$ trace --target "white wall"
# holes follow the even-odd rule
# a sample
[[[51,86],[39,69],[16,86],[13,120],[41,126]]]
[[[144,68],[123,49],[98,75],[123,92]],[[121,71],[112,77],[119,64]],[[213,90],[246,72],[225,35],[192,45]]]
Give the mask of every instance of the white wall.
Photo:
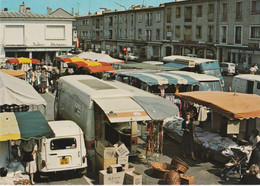
[[[72,21],[49,21],[45,20],[47,21],[0,21],[0,56],[5,55],[4,52],[4,45],[9,44],[21,44],[32,47],[57,47],[72,46]],[[5,39],[5,37],[9,35],[7,34],[6,33],[6,25],[17,25],[24,26],[24,30],[23,43],[21,43],[22,39],[21,38],[17,38],[14,36],[13,40],[17,39],[17,42]],[[60,26],[64,26],[65,37],[57,37],[57,33],[52,33],[54,34],[54,38],[49,38],[50,32],[52,30],[53,32],[56,30],[54,29],[50,29],[49,28],[48,35],[47,37],[47,33],[46,29],[48,25],[56,26],[54,25]]]

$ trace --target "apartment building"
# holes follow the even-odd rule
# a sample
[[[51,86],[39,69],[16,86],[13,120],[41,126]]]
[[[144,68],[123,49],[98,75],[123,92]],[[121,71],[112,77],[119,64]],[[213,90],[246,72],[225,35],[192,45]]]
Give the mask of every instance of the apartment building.
[[[216,59],[220,61],[227,61],[239,63],[240,68],[247,69],[253,64],[260,63],[260,0],[186,0],[166,3],[156,7],[150,7],[132,6],[130,10],[110,12],[103,12],[103,14],[94,16],[87,16],[86,19],[103,19],[103,30],[104,38],[100,40],[96,39],[96,42],[100,42],[100,50],[110,52],[115,56],[124,53],[123,48],[127,46],[130,52],[147,59],[151,59],[158,60],[165,56],[176,54],[183,55],[191,53],[196,54],[200,57]],[[85,31],[93,32],[95,27],[88,27]],[[93,33],[92,33],[90,42],[93,42]],[[78,16],[77,21],[82,18]]]

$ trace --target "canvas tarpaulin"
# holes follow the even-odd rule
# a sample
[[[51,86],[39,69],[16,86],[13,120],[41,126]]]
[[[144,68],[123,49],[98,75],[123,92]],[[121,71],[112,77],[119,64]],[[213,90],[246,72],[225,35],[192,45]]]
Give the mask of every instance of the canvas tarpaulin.
[[[4,104],[10,105],[14,104],[19,105],[47,105],[46,101],[41,97],[38,93],[30,84],[23,80],[16,78],[4,73],[0,72],[0,105],[6,105]]]
[[[260,96],[253,94],[234,93],[230,92],[207,91],[197,91],[193,92],[178,93],[174,96],[183,100],[194,102],[207,107],[231,119],[241,119],[239,120],[246,119],[260,117]]]
[[[47,137],[47,138],[55,136],[47,121],[40,111],[33,111],[31,112],[22,112],[0,113],[0,141],[4,141],[13,140],[23,139],[27,140],[31,138],[36,138]]]
[[[176,116],[179,112],[179,110],[177,106],[172,102],[168,100],[158,96],[159,97],[151,97],[137,96],[133,96],[133,98],[140,106],[144,108],[144,109],[153,120],[156,120],[165,119],[169,117]]]

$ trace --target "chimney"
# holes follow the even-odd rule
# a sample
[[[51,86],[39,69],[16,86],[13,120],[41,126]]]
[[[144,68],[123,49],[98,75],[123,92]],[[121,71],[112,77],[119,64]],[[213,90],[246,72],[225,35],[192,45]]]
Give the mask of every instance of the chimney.
[[[50,15],[52,13],[52,9],[48,7],[47,8],[47,15]]]
[[[24,1],[21,6],[20,4],[20,8],[19,12],[21,13],[25,13],[25,6]]]
[[[74,8],[72,8],[72,13],[71,13],[74,17]]]
[[[31,8],[30,7],[26,7],[26,14],[32,13],[31,12]]]
[[[8,11],[8,8],[4,8],[4,11]]]

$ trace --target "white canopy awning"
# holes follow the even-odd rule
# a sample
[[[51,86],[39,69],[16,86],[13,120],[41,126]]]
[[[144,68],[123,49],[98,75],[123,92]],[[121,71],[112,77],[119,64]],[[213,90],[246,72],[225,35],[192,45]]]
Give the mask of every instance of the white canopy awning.
[[[121,97],[116,98],[95,98],[94,100],[101,108],[105,113],[111,123],[123,122],[136,121],[140,121],[151,120],[151,119],[143,108],[131,98],[129,97]]]
[[[4,104],[10,105],[14,104],[19,105],[47,105],[46,101],[41,97],[38,93],[30,84],[23,80],[16,78],[4,73],[0,72],[0,105],[6,105]]]

